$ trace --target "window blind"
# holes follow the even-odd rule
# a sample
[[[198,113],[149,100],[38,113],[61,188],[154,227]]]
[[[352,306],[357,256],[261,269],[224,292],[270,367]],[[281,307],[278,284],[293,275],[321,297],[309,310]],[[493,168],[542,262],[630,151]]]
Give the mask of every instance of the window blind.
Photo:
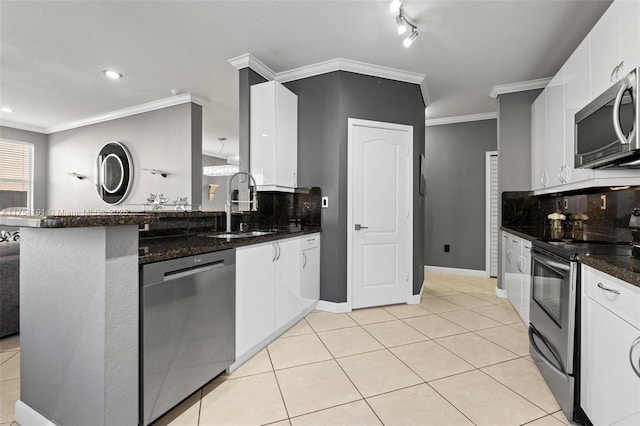
[[[33,146],[29,144],[18,143],[5,141],[0,141],[0,191],[12,191],[29,192],[31,188],[33,153]]]

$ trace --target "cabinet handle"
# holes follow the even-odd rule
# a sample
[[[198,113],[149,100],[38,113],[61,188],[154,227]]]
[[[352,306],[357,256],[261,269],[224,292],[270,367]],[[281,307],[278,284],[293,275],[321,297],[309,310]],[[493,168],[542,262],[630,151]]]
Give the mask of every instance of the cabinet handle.
[[[310,243],[313,243],[315,240],[315,238],[310,238],[306,240]]]
[[[570,181],[571,177],[571,169],[566,165],[564,165],[565,173],[565,183],[567,183]]]
[[[307,258],[305,253],[303,251],[302,255],[303,253],[303,270],[306,266],[307,262]]]
[[[640,343],[640,337],[638,337],[632,344],[630,348],[629,354],[629,358],[631,365],[632,368],[635,374],[640,378],[640,355],[638,358],[638,364],[637,362],[638,368],[634,362],[632,356],[632,354],[634,350]]]
[[[524,262],[524,257],[521,256],[516,262],[517,269],[518,269],[520,273],[524,273],[523,266],[520,265]]]
[[[549,175],[545,172],[543,172],[543,174],[541,178],[541,182],[543,186],[543,187],[547,187],[549,183]]]
[[[513,249],[509,249],[506,254],[506,258],[509,263],[511,263],[510,253],[512,250]]]
[[[278,261],[280,259],[281,251],[279,243],[278,242],[276,243],[277,249],[277,254],[276,261]]]
[[[277,259],[277,244],[275,241],[273,244],[272,242],[273,252],[272,262],[275,262]]]
[[[564,179],[564,173],[563,175],[564,169],[563,171],[562,166],[558,173],[558,177],[560,182],[564,184],[566,181]]]
[[[599,288],[608,292],[614,293],[614,294],[618,295],[621,293],[617,290],[605,287],[602,283],[598,283],[597,286]]]
[[[297,187],[297,174],[295,171],[293,174],[294,187]]]

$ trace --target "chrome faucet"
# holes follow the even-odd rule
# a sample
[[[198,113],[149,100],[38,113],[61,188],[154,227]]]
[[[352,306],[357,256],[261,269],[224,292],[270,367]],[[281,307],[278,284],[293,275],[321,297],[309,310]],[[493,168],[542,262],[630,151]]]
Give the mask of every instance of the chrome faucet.
[[[251,211],[257,211],[257,196],[256,191],[257,185],[254,177],[250,173],[242,171],[240,171],[231,176],[229,180],[227,195],[227,201],[225,206],[226,216],[226,232],[229,233],[231,232],[231,207],[232,203],[240,204],[241,203],[247,203],[251,205]],[[245,175],[249,177],[253,182],[253,188],[250,201],[231,200],[231,191],[233,179],[239,175]]]

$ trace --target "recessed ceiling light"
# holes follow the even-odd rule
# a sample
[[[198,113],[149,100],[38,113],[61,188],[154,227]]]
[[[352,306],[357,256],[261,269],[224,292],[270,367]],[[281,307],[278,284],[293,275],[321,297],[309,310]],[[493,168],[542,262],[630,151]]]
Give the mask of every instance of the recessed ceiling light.
[[[12,113],[15,111],[11,108],[7,107],[4,107],[0,108],[1,111],[7,113]]]
[[[108,78],[116,80],[121,78],[124,76],[118,72],[111,70],[103,70],[103,72]]]

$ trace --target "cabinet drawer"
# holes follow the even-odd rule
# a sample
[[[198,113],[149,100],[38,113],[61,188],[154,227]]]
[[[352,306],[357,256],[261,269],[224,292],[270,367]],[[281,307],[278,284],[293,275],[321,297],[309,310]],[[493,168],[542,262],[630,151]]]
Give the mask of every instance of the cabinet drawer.
[[[320,234],[311,234],[300,237],[301,245],[301,249],[304,250],[311,248],[318,247],[320,242]]]
[[[635,327],[640,329],[640,288],[634,286],[630,284],[589,267],[583,265],[582,269],[583,273],[582,280],[585,286],[583,289],[584,294]]]

